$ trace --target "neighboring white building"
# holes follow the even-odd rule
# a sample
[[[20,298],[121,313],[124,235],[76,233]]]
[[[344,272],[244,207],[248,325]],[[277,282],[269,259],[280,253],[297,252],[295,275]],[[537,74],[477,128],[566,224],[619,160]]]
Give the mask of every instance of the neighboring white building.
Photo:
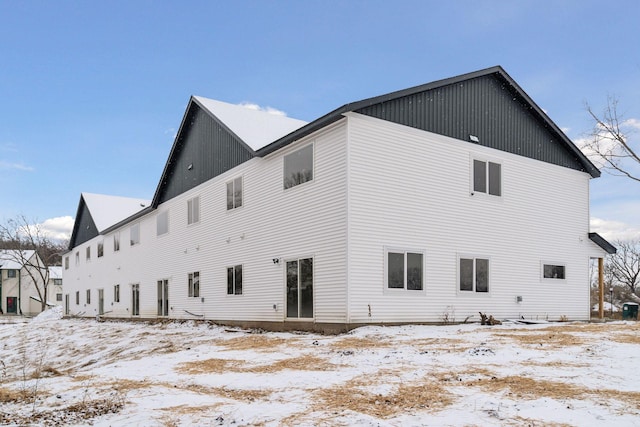
[[[67,315],[148,318],[205,319],[222,323],[278,329],[342,330],[363,324],[460,321],[484,311],[498,318],[589,319],[589,261],[614,249],[600,237],[589,232],[589,180],[600,175],[595,167],[500,66],[345,105],[310,123],[192,96],[152,201],[145,201],[82,193],[69,251],[64,257],[64,289]]]
[[[1,314],[33,316],[41,313],[41,307],[38,290],[36,288],[36,283],[42,290],[42,284],[38,282],[39,276],[32,266],[43,264],[36,252],[32,250],[0,250],[0,306]],[[32,269],[32,274],[29,274],[28,269]]]
[[[47,306],[63,306],[63,298],[62,275],[62,266],[50,266],[49,269],[48,295],[48,299]]]

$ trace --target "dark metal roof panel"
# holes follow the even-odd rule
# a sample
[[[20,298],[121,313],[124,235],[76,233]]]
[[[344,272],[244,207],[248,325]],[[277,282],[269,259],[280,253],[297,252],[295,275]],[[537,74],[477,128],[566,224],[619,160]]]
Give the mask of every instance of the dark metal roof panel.
[[[99,232],[82,196],[81,196],[78,207],[74,223],[74,227],[68,247],[70,250],[77,246],[98,236]]]
[[[597,233],[593,232],[589,232],[589,239],[591,240],[609,254],[613,254],[617,253],[617,248]]]

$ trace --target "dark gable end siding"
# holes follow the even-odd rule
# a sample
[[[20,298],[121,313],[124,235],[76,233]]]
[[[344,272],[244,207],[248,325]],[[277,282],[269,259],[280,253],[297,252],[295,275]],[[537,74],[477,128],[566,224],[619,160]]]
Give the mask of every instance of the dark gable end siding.
[[[99,235],[99,233],[88,209],[82,197],[79,206],[74,225],[74,228],[70,242],[69,247],[71,249]]]
[[[227,171],[252,158],[252,154],[236,136],[232,134],[212,116],[204,111],[197,105],[192,102],[184,121],[173,150],[174,156],[169,159],[157,199],[156,205],[171,199]]]
[[[470,142],[469,135],[478,136],[481,145],[562,166],[582,171],[586,171],[579,159],[565,147],[559,137],[505,79],[495,73],[378,103],[356,110],[356,112],[416,128]]]

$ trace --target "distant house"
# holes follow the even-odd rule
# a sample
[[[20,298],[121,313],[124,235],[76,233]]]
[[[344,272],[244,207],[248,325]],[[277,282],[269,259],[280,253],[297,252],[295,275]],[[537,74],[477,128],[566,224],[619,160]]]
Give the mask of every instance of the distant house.
[[[39,314],[41,311],[41,306],[36,285],[42,287],[42,283],[36,283],[27,270],[34,268],[29,265],[37,265],[38,254],[32,250],[26,250],[22,251],[14,250],[0,250],[0,309],[3,314],[12,314],[30,316]],[[33,274],[33,277],[37,278],[38,274]]]
[[[52,306],[63,306],[63,298],[62,275],[62,266],[50,266],[49,269],[48,296],[48,300],[47,305]]]
[[[501,67],[495,67],[344,105],[310,123],[200,97],[191,98],[152,201],[144,201],[82,193],[69,249],[64,258],[64,289],[67,314],[129,318],[207,319],[222,323],[278,329],[342,330],[364,324],[457,321],[485,312],[501,317],[589,319],[590,312],[589,258],[602,258],[611,248],[605,240],[589,231],[589,181],[600,172]]]

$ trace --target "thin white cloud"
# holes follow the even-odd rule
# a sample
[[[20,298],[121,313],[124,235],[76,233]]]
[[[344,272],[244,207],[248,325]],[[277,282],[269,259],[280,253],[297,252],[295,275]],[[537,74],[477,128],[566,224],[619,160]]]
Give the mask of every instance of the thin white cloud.
[[[612,242],[618,240],[633,240],[640,239],[640,229],[631,226],[621,221],[607,220],[593,217],[590,221],[590,230],[599,234],[609,241]]]
[[[267,112],[265,113],[282,116],[287,116],[287,114],[283,111],[268,106],[266,107],[262,107],[257,104],[249,102],[243,102],[237,105],[253,110]]]
[[[33,167],[25,165],[26,164],[20,163],[13,163],[1,160],[0,161],[0,170],[15,170],[31,172],[35,170]]]
[[[628,119],[623,122],[622,125],[625,126],[629,127],[635,130],[640,130],[640,119],[632,118],[630,119]]]

